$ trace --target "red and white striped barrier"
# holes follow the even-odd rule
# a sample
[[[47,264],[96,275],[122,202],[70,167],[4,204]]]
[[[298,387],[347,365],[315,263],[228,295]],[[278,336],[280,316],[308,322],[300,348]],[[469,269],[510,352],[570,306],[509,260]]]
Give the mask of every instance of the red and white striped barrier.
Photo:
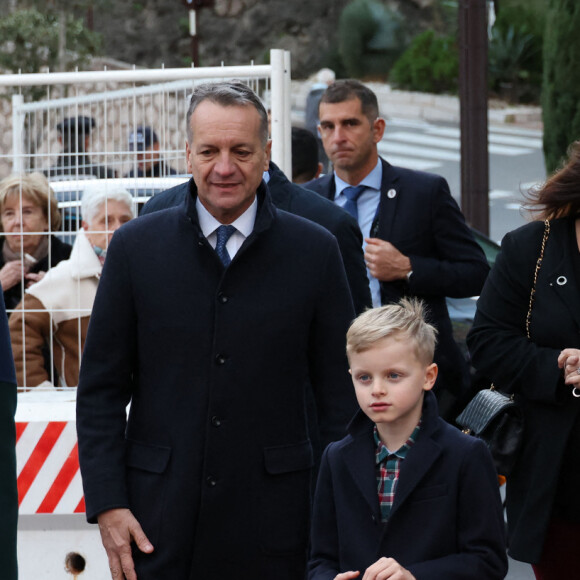
[[[75,393],[54,392],[20,394],[16,420],[17,442],[16,446],[19,500],[19,514],[73,514],[84,513],[85,509],[79,465],[75,423],[74,419]]]
[[[60,514],[83,513],[85,509],[78,459],[75,422],[52,421],[50,422],[39,422],[17,423],[17,466],[18,476],[19,510],[20,514]]]

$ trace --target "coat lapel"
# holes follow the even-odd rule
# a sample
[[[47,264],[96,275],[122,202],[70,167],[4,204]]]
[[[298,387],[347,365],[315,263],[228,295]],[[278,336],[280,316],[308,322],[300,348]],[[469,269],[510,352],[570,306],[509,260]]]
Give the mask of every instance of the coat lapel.
[[[381,238],[387,240],[391,239],[391,234],[398,202],[401,193],[398,188],[399,177],[394,167],[381,158],[382,164],[382,174],[380,199],[378,212],[379,220],[378,226]]]
[[[344,457],[347,468],[357,489],[364,498],[376,521],[380,521],[376,475],[374,469],[369,469],[369,465],[375,465],[375,446],[372,433],[372,423],[359,411],[353,422],[358,424],[351,443],[344,450]]]
[[[413,452],[410,452],[407,458],[403,461],[390,517],[392,517],[420,482],[436,461],[441,453],[441,447],[431,439],[427,437],[424,441],[418,442],[414,445]]]
[[[438,409],[433,392],[426,392],[425,396],[421,426],[418,438],[401,465],[401,470],[390,517],[401,507],[414,489],[418,486],[434,464],[438,461],[442,451],[440,445],[434,441],[433,435],[439,430],[438,419]]]
[[[325,197],[334,202],[335,193],[336,189],[335,190],[334,172],[332,171],[323,177],[318,179],[319,185],[316,191],[320,193]],[[308,184],[305,185],[306,189],[308,189]]]

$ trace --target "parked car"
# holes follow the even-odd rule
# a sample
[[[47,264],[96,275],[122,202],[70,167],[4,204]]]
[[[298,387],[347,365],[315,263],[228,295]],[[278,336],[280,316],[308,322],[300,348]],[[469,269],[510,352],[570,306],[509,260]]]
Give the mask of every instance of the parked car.
[[[470,358],[466,343],[466,336],[473,322],[476,310],[477,296],[467,298],[447,298],[447,306],[452,323],[454,337],[466,359]],[[472,232],[476,240],[483,250],[490,266],[492,267],[500,250],[500,246],[488,237],[480,232],[472,228]]]

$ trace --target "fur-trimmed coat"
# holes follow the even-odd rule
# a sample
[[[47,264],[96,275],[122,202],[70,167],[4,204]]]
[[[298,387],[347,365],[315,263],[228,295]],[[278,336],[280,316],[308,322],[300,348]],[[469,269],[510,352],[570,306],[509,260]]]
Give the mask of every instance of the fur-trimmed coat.
[[[82,228],[78,233],[70,258],[48,271],[42,280],[28,289],[9,321],[18,385],[27,387],[48,386],[52,385],[52,375],[46,368],[45,351],[50,352],[58,380],[57,386],[76,386],[78,382],[80,358],[83,349],[90,316],[102,267],[100,262]]]

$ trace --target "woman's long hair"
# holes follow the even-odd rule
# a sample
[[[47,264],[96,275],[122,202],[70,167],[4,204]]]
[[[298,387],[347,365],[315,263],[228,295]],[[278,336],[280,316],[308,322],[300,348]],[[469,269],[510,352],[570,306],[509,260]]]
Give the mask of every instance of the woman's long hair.
[[[568,149],[568,158],[564,165],[549,177],[546,182],[524,194],[526,201],[525,208],[537,219],[541,220],[572,216],[580,216],[580,141],[574,141]]]

